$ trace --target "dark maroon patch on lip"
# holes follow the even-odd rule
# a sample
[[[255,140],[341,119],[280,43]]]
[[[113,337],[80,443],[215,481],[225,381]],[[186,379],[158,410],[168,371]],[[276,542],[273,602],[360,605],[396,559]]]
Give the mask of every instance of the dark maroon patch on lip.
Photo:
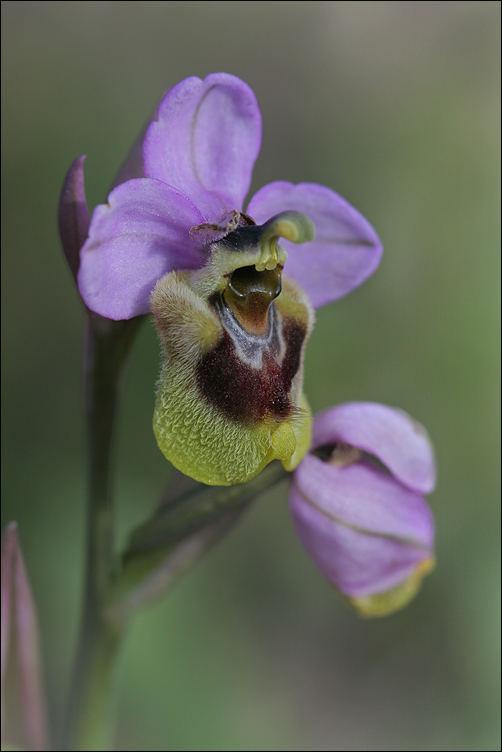
[[[306,331],[305,327],[292,319],[286,319],[283,324],[283,335],[286,347],[282,362],[278,362],[266,348],[263,353],[263,364],[261,369],[257,369],[240,360],[236,353],[232,339],[226,330],[214,350],[202,357],[196,369],[196,382],[201,395],[222,414],[229,419],[242,424],[253,424],[261,421],[266,417],[283,420],[291,416],[296,408],[291,402],[289,395],[292,381],[300,366],[302,346],[305,339]]]

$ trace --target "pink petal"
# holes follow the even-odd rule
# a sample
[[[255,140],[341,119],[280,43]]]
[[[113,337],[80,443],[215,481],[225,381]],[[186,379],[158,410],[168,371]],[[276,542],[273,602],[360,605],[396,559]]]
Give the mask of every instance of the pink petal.
[[[436,482],[436,467],[432,445],[424,428],[402,410],[375,403],[346,403],[330,409],[315,417],[313,432],[313,447],[340,442],[355,446],[377,457],[403,484],[420,493],[429,493],[434,489]]]
[[[203,222],[204,218],[188,198],[173,188],[158,181],[145,178],[122,183],[110,193],[108,204],[96,207],[92,219],[87,240],[81,251],[81,264],[78,276],[79,290],[87,306],[101,315],[114,320],[127,319],[149,312],[149,296],[156,282],[165,274],[175,269],[188,269],[200,266],[202,259],[199,246],[189,235],[190,228]]]
[[[294,483],[290,492],[290,505],[295,529],[299,538],[306,550],[322,573],[346,596],[359,597],[385,592],[397,586],[411,575],[419,563],[429,557],[430,553],[409,543],[390,537],[377,536],[351,527],[323,513],[306,501]],[[354,493],[353,501],[357,504],[358,498]]]
[[[165,182],[188,196],[204,215],[206,221],[220,221],[233,209],[240,210],[250,185],[253,167],[259,152],[261,141],[261,117],[254,93],[244,82],[234,76],[223,73],[210,74],[204,81],[196,77],[186,79],[173,88],[164,98],[158,109],[158,121],[152,123],[146,134],[143,153],[145,175]]]
[[[298,491],[325,515],[344,524],[374,535],[390,537],[424,550],[431,549],[434,535],[434,524],[432,515],[426,502],[420,495],[404,487],[390,475],[363,462],[341,467],[336,467],[309,453],[295,471],[294,484]]]
[[[294,184],[280,181],[266,185],[253,196],[246,211],[258,224],[262,224],[274,215],[287,210],[296,210],[309,216],[315,224],[316,234],[314,241],[297,246],[290,242],[281,240],[289,255],[284,272],[300,283],[309,296],[315,308],[322,306],[344,296],[364,282],[377,269],[382,253],[382,245],[375,231],[367,220],[345,200],[329,188],[311,183]]]

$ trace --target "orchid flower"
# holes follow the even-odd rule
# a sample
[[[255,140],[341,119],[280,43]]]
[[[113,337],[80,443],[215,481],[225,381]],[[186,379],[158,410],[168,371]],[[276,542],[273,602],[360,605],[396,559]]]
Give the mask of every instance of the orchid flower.
[[[404,607],[416,594],[424,576],[434,568],[433,544],[434,538],[434,522],[432,514],[423,496],[435,489],[436,469],[432,446],[424,428],[401,410],[374,403],[346,403],[326,411],[315,417],[311,449],[295,471],[290,493],[290,507],[296,532],[306,550],[320,570],[363,616],[382,616]]]
[[[310,446],[311,414],[301,386],[304,349],[314,321],[313,309],[340,298],[362,283],[377,268],[383,248],[374,229],[353,207],[328,187],[307,183],[274,182],[261,188],[243,209],[261,142],[261,115],[252,89],[236,77],[218,72],[203,80],[193,77],[182,81],[164,97],[142,145],[142,174],[117,186],[109,195],[108,203],[95,209],[81,255],[78,286],[86,306],[102,316],[119,321],[153,311],[164,358],[153,425],[160,449],[177,468],[206,484],[227,485],[251,479],[273,459],[281,459],[288,470],[295,468]]]

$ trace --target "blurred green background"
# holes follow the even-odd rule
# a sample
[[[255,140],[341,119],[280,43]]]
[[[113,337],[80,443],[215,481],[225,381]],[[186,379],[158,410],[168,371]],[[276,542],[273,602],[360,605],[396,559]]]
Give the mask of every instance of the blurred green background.
[[[297,543],[288,514],[286,487],[260,500],[235,531],[178,583],[170,595],[135,619],[122,658],[117,750],[499,750],[500,583],[499,572],[499,214],[500,2],[244,2],[2,2],[3,159],[3,524],[16,518],[40,614],[52,725],[60,729],[78,617],[83,560],[84,476],[80,379],[83,315],[57,241],[56,210],[62,178],[73,159],[85,152],[88,206],[102,202],[113,177],[140,128],[165,91],[185,77],[225,70],[244,79],[255,90],[264,118],[263,144],[251,191],[272,180],[311,181],[330,186],[354,204],[375,226],[386,248],[377,274],[349,297],[321,310],[307,353],[306,390],[315,412],[342,401],[371,400],[399,406],[427,426],[437,450],[440,483],[430,500],[437,519],[437,568],[408,610],[382,621],[361,621],[336,596]],[[145,322],[133,350],[118,427],[116,473],[118,538],[150,514],[168,478],[170,468],[157,448],[151,427],[159,349],[151,323]]]

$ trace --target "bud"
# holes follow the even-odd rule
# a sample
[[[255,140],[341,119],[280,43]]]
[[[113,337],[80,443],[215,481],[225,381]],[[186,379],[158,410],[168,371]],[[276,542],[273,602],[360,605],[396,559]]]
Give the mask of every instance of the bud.
[[[313,326],[314,314],[309,300],[298,284],[281,275],[288,255],[279,242],[279,236],[298,244],[314,238],[314,226],[307,216],[294,212],[283,212],[259,227],[246,215],[234,211],[225,225],[206,224],[191,228],[190,235],[205,247],[206,264],[198,270],[171,272],[159,280],[152,294],[151,304],[164,358],[158,389],[154,419],[154,429],[159,447],[176,468],[199,481],[212,485],[227,485],[248,481],[274,459],[282,460],[286,470],[294,469],[309,448],[311,434],[311,414],[302,390],[303,350]]]
[[[88,234],[90,221],[86,200],[84,181],[84,163],[87,155],[82,155],[73,162],[69,169],[62,187],[58,210],[58,225],[63,250],[72,274],[76,281],[80,263],[80,249],[84,244]]]
[[[400,410],[372,403],[347,403],[329,410],[315,417],[311,450],[295,472],[290,494],[290,506],[296,531],[303,545],[320,570],[364,617],[384,616],[404,607],[418,591],[423,577],[434,568],[433,546],[434,520],[423,495],[433,490],[435,483],[435,465],[432,447],[425,429]]]
[[[21,550],[16,523],[11,523],[2,535],[1,556],[1,595],[2,599],[1,630],[2,749],[23,748],[33,750],[44,750],[49,749],[45,698],[42,683],[41,659],[35,606]]]

